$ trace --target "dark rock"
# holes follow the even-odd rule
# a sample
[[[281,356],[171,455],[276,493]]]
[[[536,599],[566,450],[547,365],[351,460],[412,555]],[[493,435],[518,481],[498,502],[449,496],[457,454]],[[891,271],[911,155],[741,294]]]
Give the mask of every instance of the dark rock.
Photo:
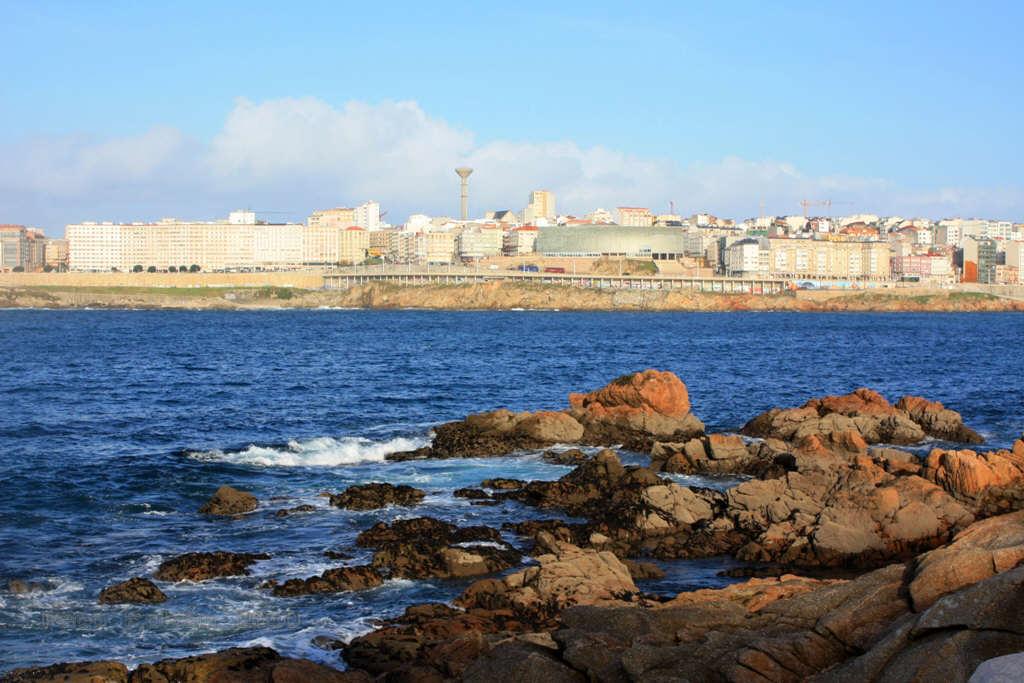
[[[225,485],[220,487],[206,503],[199,509],[200,513],[215,515],[230,516],[241,515],[255,510],[258,506],[258,501],[253,494]]]
[[[408,506],[414,506],[419,504],[425,496],[425,492],[406,485],[394,485],[386,483],[371,483],[350,487],[338,495],[330,495],[330,503],[337,507],[355,510],[369,510],[381,508],[389,505]]]
[[[276,517],[281,518],[287,517],[296,514],[300,514],[316,512],[319,509],[315,506],[307,504],[303,504],[292,508],[278,510],[275,514]]]
[[[189,553],[169,559],[160,565],[154,575],[159,580],[173,582],[188,580],[193,581],[202,581],[219,577],[248,575],[248,567],[256,561],[270,559],[270,555],[262,553],[238,553],[218,551],[208,552]]]
[[[481,484],[483,488],[495,490],[513,490],[522,488],[527,483],[521,480],[502,478],[494,478],[482,481]]]
[[[333,550],[325,550],[323,553],[324,556],[330,559],[339,560],[348,560],[352,559],[352,555],[345,552]]]
[[[126,666],[120,662],[110,661],[88,662],[63,663],[40,667],[15,669],[3,675],[0,680],[5,683],[129,683],[129,672]]]
[[[519,640],[511,640],[499,644],[480,656],[465,669],[461,679],[467,683],[490,683],[494,681],[515,681],[519,683],[584,683],[588,680],[584,675],[558,659],[557,655],[548,648]]]
[[[474,500],[490,499],[492,495],[478,488],[458,488],[453,493],[454,497],[464,498]]]
[[[658,579],[664,578],[666,575],[664,570],[654,563],[644,562],[626,559],[622,562],[627,568],[633,580]]]
[[[379,586],[383,584],[383,578],[373,567],[365,566],[332,568],[317,576],[304,579],[292,579],[273,587],[273,595],[280,597],[290,597],[314,594],[362,590]]]
[[[150,581],[144,578],[136,577],[105,588],[100,592],[99,599],[100,604],[118,604],[122,603],[153,604],[165,602],[168,598],[161,590]]]
[[[544,461],[552,464],[568,466],[576,466],[589,459],[589,456],[584,452],[578,449],[569,449],[562,451],[556,451],[552,450],[546,451],[543,455]]]

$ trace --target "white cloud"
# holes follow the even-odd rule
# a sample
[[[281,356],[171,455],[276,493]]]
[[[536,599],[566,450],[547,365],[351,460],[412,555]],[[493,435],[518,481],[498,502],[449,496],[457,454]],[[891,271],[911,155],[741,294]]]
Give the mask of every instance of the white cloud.
[[[58,234],[63,223],[91,219],[133,220],[170,215],[199,218],[217,217],[238,206],[293,211],[297,219],[320,207],[377,199],[397,221],[413,211],[441,214],[457,211],[458,182],[452,168],[465,163],[477,169],[470,181],[472,212],[501,208],[521,209],[531,188],[554,190],[561,211],[583,213],[598,206],[645,205],[666,212],[669,199],[684,213],[706,210],[740,218],[758,213],[761,200],[769,213],[797,213],[801,198],[845,200],[834,212],[864,211],[910,215],[982,214],[1019,220],[1024,210],[1024,190],[1013,187],[951,188],[903,188],[883,178],[805,175],[789,163],[727,157],[719,161],[690,163],[668,158],[644,158],[600,146],[582,147],[573,142],[477,141],[475,136],[423,111],[415,102],[348,103],[339,109],[315,98],[288,98],[255,103],[240,98],[217,134],[208,144],[191,139],[172,127],[156,127],[142,134],[104,140],[81,137],[36,138],[0,148],[0,205],[7,210],[0,220],[43,225]]]

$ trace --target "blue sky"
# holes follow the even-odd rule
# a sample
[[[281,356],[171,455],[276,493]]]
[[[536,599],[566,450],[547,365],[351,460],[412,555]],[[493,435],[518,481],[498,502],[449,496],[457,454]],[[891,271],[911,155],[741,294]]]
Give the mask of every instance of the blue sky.
[[[452,155],[495,164],[477,169],[481,200],[519,208],[531,186],[562,189],[564,210],[589,211],[584,202],[652,203],[674,199],[685,211],[710,210],[742,217],[764,200],[772,212],[795,212],[792,202],[804,192],[830,193],[865,210],[943,214],[987,212],[1024,221],[1021,108],[1024,64],[1018,38],[1024,10],[1014,3],[778,3],[733,2],[704,7],[687,3],[259,3],[1,2],[5,71],[0,77],[0,153],[0,205],[14,212],[0,222],[56,223],[91,218],[129,219],[149,212],[225,212],[250,193],[305,214],[313,202],[352,203],[368,193],[399,211],[443,212],[451,201],[393,181],[387,166],[369,164],[380,178],[379,190],[355,168],[366,154],[387,156],[388,127],[412,149],[437,157],[447,138],[409,139],[408,124],[371,109],[376,147],[362,147],[361,156],[336,155],[345,168],[285,169],[253,176],[253,165],[209,160],[241,102],[274,109],[275,103],[313,102],[330,108],[317,125],[336,128],[347,105],[411,102],[425,119],[465,136]],[[154,151],[135,141],[156,131],[163,135],[154,167],[119,154],[91,156],[96,145],[123,143],[152,159]],[[606,178],[616,159],[622,170],[666,174],[675,179],[650,189],[650,180],[616,193]],[[558,154],[549,178],[541,167],[508,171],[525,152],[565,144],[577,150]],[[211,164],[219,169],[217,182],[182,183],[183,176],[208,174]],[[430,165],[413,151],[394,157],[394,164]],[[292,109],[259,114],[287,118],[304,115]],[[31,183],[13,164],[35,168]],[[452,180],[446,177],[430,190],[443,194]],[[778,173],[800,178],[796,186],[778,180]],[[595,162],[595,149],[619,155]],[[263,141],[265,153],[274,157],[273,141]],[[66,178],[68,165],[83,177]],[[47,186],[47,174],[64,180]]]

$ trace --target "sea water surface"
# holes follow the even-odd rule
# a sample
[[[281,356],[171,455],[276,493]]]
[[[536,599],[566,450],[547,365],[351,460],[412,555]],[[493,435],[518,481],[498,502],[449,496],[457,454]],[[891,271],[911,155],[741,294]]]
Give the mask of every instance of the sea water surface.
[[[356,534],[378,521],[426,514],[459,523],[499,526],[506,521],[553,516],[513,504],[484,508],[451,496],[453,489],[496,476],[553,480],[570,470],[543,462],[538,452],[490,459],[387,463],[386,453],[427,444],[432,425],[500,405],[518,410],[565,407],[567,392],[593,389],[624,373],[651,367],[673,370],[688,384],[694,409],[712,431],[732,431],[766,408],[799,404],[814,396],[869,386],[894,399],[905,393],[925,395],[960,411],[995,446],[1007,446],[1024,428],[1024,316],[1017,314],[572,313],[558,312],[290,311],[233,312],[0,310],[0,669],[59,661],[105,658],[134,663],[253,643],[338,665],[337,654],[313,646],[315,636],[349,639],[416,602],[451,600],[467,583],[395,581],[365,592],[276,599],[258,586],[264,580],[311,576],[343,563],[325,558],[324,550],[350,552],[354,565],[368,561],[369,552],[352,547]],[[172,555],[201,549],[269,552],[273,559],[253,565],[252,576],[161,586],[170,600],[158,606],[107,606],[96,603],[101,588],[134,576],[145,576]],[[318,494],[372,481],[412,484],[429,492],[419,508],[361,512],[332,509]],[[730,582],[718,572],[736,564],[727,558],[666,563],[668,578],[640,587],[665,594]],[[261,509],[238,520],[205,518],[196,511],[221,483],[255,492]],[[318,512],[277,518],[274,511],[301,504],[315,505]],[[11,578],[34,582],[40,590],[16,594],[7,588]],[[704,485],[729,486],[732,480],[680,479]],[[641,454],[625,454],[629,462],[646,462]]]

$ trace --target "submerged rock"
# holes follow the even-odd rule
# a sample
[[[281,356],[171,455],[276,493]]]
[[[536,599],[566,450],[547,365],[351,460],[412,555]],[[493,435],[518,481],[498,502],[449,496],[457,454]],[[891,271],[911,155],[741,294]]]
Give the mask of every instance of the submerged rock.
[[[171,582],[184,581],[201,581],[221,577],[248,575],[248,567],[256,561],[270,559],[270,555],[262,553],[238,553],[222,551],[189,553],[169,559],[160,565],[154,575],[159,580]]]
[[[393,505],[409,507],[417,505],[425,498],[425,492],[407,485],[394,485],[387,483],[370,483],[362,485],[352,486],[339,494],[330,495],[329,499],[331,504],[337,507],[354,510],[371,510]]]
[[[248,492],[236,489],[230,486],[225,485],[218,488],[211,498],[199,509],[200,513],[213,515],[228,516],[241,515],[255,510],[258,506],[258,501],[254,495]]]
[[[315,512],[319,509],[317,507],[309,504],[304,504],[291,508],[278,510],[275,514],[275,517],[282,518],[297,514],[303,514]]]
[[[99,603],[104,604],[119,604],[124,603],[147,604],[158,604],[166,601],[167,597],[155,584],[144,578],[136,577],[105,588],[99,593]]]

